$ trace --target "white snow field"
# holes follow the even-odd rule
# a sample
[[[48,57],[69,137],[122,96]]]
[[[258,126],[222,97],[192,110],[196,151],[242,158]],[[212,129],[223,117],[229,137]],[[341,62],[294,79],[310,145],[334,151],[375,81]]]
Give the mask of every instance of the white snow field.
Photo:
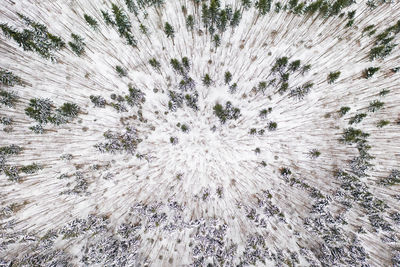
[[[329,0],[297,1],[213,0],[0,0],[0,266],[400,266],[400,46],[400,1],[373,1]]]

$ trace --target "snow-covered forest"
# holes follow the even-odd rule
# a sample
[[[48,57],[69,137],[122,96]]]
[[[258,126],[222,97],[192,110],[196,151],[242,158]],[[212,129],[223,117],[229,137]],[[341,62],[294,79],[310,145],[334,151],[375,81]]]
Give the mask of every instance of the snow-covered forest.
[[[0,0],[0,266],[343,266],[400,266],[400,2],[386,0],[88,0]]]

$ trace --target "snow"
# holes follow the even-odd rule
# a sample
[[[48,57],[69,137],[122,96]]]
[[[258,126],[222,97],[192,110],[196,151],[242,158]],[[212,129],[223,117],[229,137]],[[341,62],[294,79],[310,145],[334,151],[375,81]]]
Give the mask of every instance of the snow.
[[[207,244],[206,233],[198,234],[202,223],[211,234],[216,225],[227,224],[221,245],[225,251],[231,243],[239,246],[233,261],[237,265],[245,253],[248,239],[256,234],[263,236],[268,250],[264,265],[271,266],[280,262],[273,255],[282,254],[285,261],[293,251],[297,253],[300,266],[312,265],[310,258],[320,265],[321,244],[325,244],[320,234],[306,228],[303,221],[314,216],[309,213],[316,200],[309,195],[311,190],[285,180],[278,170],[283,167],[290,168],[293,177],[318,190],[327,198],[333,198],[341,186],[333,172],[338,169],[349,171],[349,160],[358,155],[357,148],[338,142],[351,116],[364,112],[369,115],[355,127],[369,133],[373,166],[361,180],[372,194],[386,203],[389,209],[383,215],[399,210],[399,201],[392,196],[399,192],[399,186],[383,187],[375,183],[400,166],[398,126],[395,122],[400,114],[398,73],[392,74],[390,69],[399,66],[399,47],[383,60],[368,61],[368,52],[373,47],[374,37],[361,36],[362,29],[374,23],[378,34],[398,20],[400,3],[383,4],[371,11],[362,0],[344,11],[357,10],[354,26],[346,29],[347,15],[328,18],[297,16],[288,12],[272,12],[258,18],[254,8],[244,12],[240,25],[233,30],[229,28],[221,37],[221,46],[215,50],[196,13],[197,27],[203,29],[203,34],[187,32],[181,6],[186,5],[189,14],[195,13],[192,1],[167,1],[161,12],[148,7],[148,18],[140,18],[150,31],[148,38],[139,32],[139,20],[131,13],[132,32],[138,41],[138,48],[129,47],[114,28],[105,25],[99,10],[110,10],[110,2],[81,0],[41,2],[25,0],[16,2],[7,1],[0,8],[0,22],[22,27],[15,12],[20,12],[48,26],[50,32],[60,36],[66,41],[71,41],[71,32],[83,36],[86,44],[85,56],[77,57],[68,47],[57,53],[57,62],[48,61],[31,52],[24,51],[13,41],[0,34],[1,67],[9,70],[26,81],[28,85],[12,87],[21,98],[16,108],[0,107],[0,116],[7,115],[13,118],[12,133],[0,132],[0,146],[15,144],[25,148],[20,155],[10,157],[7,162],[14,165],[41,164],[44,169],[32,175],[25,175],[20,183],[9,181],[4,173],[0,173],[1,208],[14,203],[25,204],[9,218],[0,218],[4,223],[14,219],[15,228],[0,231],[15,234],[25,231],[41,237],[52,229],[60,232],[53,247],[64,250],[73,265],[82,266],[85,246],[93,248],[99,240],[115,238],[122,242],[134,237],[140,240],[127,251],[136,265],[165,266],[184,266],[192,264],[195,259],[193,244]],[[366,213],[354,200],[352,209],[346,210],[337,200],[331,200],[327,209],[335,216],[342,214],[349,225],[340,225],[346,238],[357,237],[369,256],[366,262],[372,266],[389,266],[396,243],[387,244],[382,241],[383,231],[374,232]],[[57,126],[45,124],[46,134],[38,135],[27,129],[36,123],[24,113],[30,98],[50,98],[58,107],[65,102],[75,102],[83,110],[72,123]],[[271,69],[277,58],[287,56],[290,62],[299,58],[302,65],[311,64],[311,70],[304,75],[297,73],[289,75],[289,90],[310,81],[315,85],[303,100],[297,101],[271,87],[263,94],[254,90],[258,83],[272,78]],[[171,58],[181,59],[186,56],[190,59],[191,67],[188,75],[194,79],[199,93],[198,112],[186,106],[174,112],[168,110],[168,90],[178,91],[178,84],[182,77],[173,72],[170,62]],[[102,134],[108,130],[122,134],[127,126],[135,127],[143,140],[135,151],[144,158],[127,153],[100,153],[94,145],[106,141]],[[129,83],[145,92],[146,102],[140,107],[130,107],[128,112],[119,113],[110,106],[98,109],[89,99],[90,95],[101,95],[110,103],[111,93],[127,95]],[[77,218],[87,220],[90,214],[107,217],[106,231],[92,235],[91,230],[84,231],[76,238],[63,239],[60,230]],[[241,110],[241,117],[222,124],[212,111],[216,102],[224,105],[228,101]],[[28,244],[19,241],[15,244],[1,246],[0,259],[11,260],[32,254]],[[83,194],[60,194],[75,187],[77,171],[89,185]],[[123,238],[117,232],[121,223],[142,224],[129,238]],[[225,71],[230,71],[239,88],[236,93],[230,93],[223,80]],[[100,26],[98,31],[92,30],[83,19],[84,12],[97,19]],[[374,113],[367,112],[368,104],[375,99],[385,102],[384,108]],[[174,43],[167,38],[162,27],[167,21],[176,29]],[[362,70],[372,66],[380,66],[381,70],[369,79],[362,78]],[[265,227],[250,219],[247,215],[252,208],[265,222]],[[342,73],[335,83],[327,84],[327,74],[338,70]],[[147,62],[154,57],[161,63],[161,74],[154,70]],[[128,69],[128,76],[120,78],[115,70],[116,64]],[[215,83],[209,87],[203,86],[201,79],[207,72]],[[337,112],[343,105],[352,109],[342,119]],[[390,120],[390,126],[377,129],[376,124],[381,119]],[[250,128],[265,129],[265,135],[249,135]],[[307,153],[312,149],[318,149],[322,155],[312,160]],[[271,107],[273,111],[264,119],[259,116],[259,111]],[[154,227],[154,216],[163,214],[167,217]],[[266,215],[275,205],[283,215]],[[167,205],[174,201],[183,207],[180,212]],[[276,131],[267,131],[270,120],[277,123]],[[240,7],[239,1],[220,1],[235,7]],[[176,123],[189,125],[189,131],[184,133]],[[358,225],[366,229],[366,235],[355,232]],[[72,154],[72,160],[61,160],[62,154]],[[154,212],[140,205],[154,206],[161,206]],[[391,92],[385,97],[378,96],[383,88]],[[203,264],[216,261],[216,257],[208,256]],[[269,203],[263,193],[267,190],[272,196]],[[178,137],[177,145],[171,144],[170,137]],[[395,235],[399,236],[399,225],[393,225]],[[139,121],[139,109],[147,122]],[[174,225],[174,231],[164,227],[170,224]],[[105,256],[113,254],[109,251],[98,254]],[[64,173],[70,178],[57,179]],[[124,7],[123,1],[113,1]],[[105,261],[97,265],[112,264]],[[222,188],[222,198],[217,192]]]

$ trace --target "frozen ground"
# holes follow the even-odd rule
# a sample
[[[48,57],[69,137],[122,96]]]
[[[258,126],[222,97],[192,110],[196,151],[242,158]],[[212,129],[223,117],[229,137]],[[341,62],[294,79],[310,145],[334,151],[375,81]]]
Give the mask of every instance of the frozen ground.
[[[201,20],[201,4],[197,7],[189,0],[167,0],[160,8],[146,7],[147,16],[140,10],[138,17],[129,12],[124,1],[99,1],[77,0],[61,1],[3,0],[0,9],[0,22],[22,29],[24,25],[17,12],[45,25],[51,33],[62,37],[65,42],[71,41],[71,32],[82,36],[86,45],[84,54],[79,57],[67,46],[55,54],[56,61],[47,60],[32,52],[24,50],[13,40],[0,33],[0,67],[20,77],[24,83],[10,88],[0,83],[2,89],[16,92],[20,98],[15,107],[0,106],[0,117],[11,117],[13,122],[0,133],[0,146],[17,145],[23,148],[21,153],[7,158],[7,164],[18,166],[36,163],[43,168],[32,174],[21,174],[20,181],[12,181],[0,170],[0,266],[147,266],[248,266],[400,266],[400,186],[400,173],[391,185],[382,185],[381,181],[400,168],[400,91],[399,72],[392,71],[400,65],[400,50],[397,46],[383,59],[369,60],[368,55],[378,35],[397,22],[400,16],[400,3],[377,3],[374,9],[361,0],[343,9],[344,16],[335,15],[325,18],[317,13],[297,15],[290,11],[275,11],[275,1],[270,12],[259,16],[255,7],[242,11],[241,1],[221,1],[221,9],[228,5],[243,12],[239,26],[220,33],[221,45],[216,49]],[[79,116],[69,123],[57,126],[47,123],[43,134],[36,134],[28,128],[38,123],[24,113],[31,98],[50,98],[58,108],[65,102],[75,102],[80,108]],[[175,111],[169,109],[169,89],[179,93],[178,85],[182,77],[173,70],[169,60],[187,57],[191,64],[187,75],[194,79],[196,85],[189,92],[198,91],[197,111],[184,104]],[[311,64],[311,69],[303,74],[298,71],[290,72],[288,91],[279,94],[277,84],[259,92],[259,83],[275,77],[271,70],[277,59],[288,56],[289,62],[299,59],[302,66]],[[100,10],[111,10],[111,2],[123,8],[132,23],[132,33],[138,41],[137,48],[128,45],[115,28],[105,24]],[[96,145],[107,141],[103,135],[107,131],[123,134],[128,126],[135,128],[140,141],[133,151],[100,152]],[[338,141],[349,126],[370,134],[366,139],[368,159],[362,158],[365,172],[357,173],[351,161],[360,154],[355,145]],[[112,108],[110,94],[127,95],[129,84],[145,93],[145,101],[122,112]],[[218,103],[224,105],[228,101],[241,110],[239,117],[222,124],[212,108]],[[290,90],[312,82],[312,89],[300,100],[290,96]],[[108,103],[104,108],[94,107],[90,95],[102,96]],[[165,22],[169,22],[176,31],[173,41],[163,32]],[[94,31],[83,19],[85,13],[97,20],[99,27]],[[228,70],[233,75],[230,84],[237,83],[237,88],[233,93],[223,79]],[[384,102],[384,107],[374,113],[367,110],[373,100]],[[192,13],[196,22],[194,32],[187,30],[185,19]],[[370,67],[381,67],[370,79],[364,78],[363,71]],[[352,118],[359,113],[368,114],[360,123],[348,125]],[[333,83],[327,83],[328,73],[341,71],[339,78]],[[356,10],[353,26],[347,27],[348,12]],[[127,69],[127,76],[121,78],[115,70],[117,65]],[[158,72],[148,64],[153,57],[161,64]],[[213,82],[210,86],[203,85],[202,78],[208,72]],[[363,29],[372,23],[377,33],[368,35]],[[148,37],[139,31],[141,23],[149,29]],[[351,110],[342,117],[338,111],[346,105]],[[390,124],[380,128],[376,123],[386,119]],[[314,148],[321,153],[314,159],[309,153]],[[260,110],[273,108],[265,117],[260,116]],[[269,130],[270,121],[278,123],[275,130]],[[400,35],[393,35],[395,44],[400,42]],[[390,90],[385,96],[379,94],[383,89]],[[171,143],[170,137],[178,138],[176,144]],[[189,126],[184,132],[178,124]]]

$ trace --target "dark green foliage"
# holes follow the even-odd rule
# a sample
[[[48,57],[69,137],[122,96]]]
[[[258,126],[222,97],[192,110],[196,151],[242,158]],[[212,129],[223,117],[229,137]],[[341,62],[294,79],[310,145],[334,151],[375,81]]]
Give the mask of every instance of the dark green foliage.
[[[185,124],[181,124],[180,129],[181,127],[182,132],[187,133],[189,131],[189,127]]]
[[[11,87],[17,85],[22,85],[22,79],[19,77],[15,75],[10,71],[7,70],[0,67],[0,84],[4,86],[7,86]]]
[[[237,90],[237,83],[232,83],[234,84],[229,85],[229,92],[231,93],[235,93]]]
[[[293,72],[297,71],[300,67],[300,65],[301,61],[299,60],[294,60],[296,61],[292,61],[289,65],[288,70],[292,72]]]
[[[359,113],[361,114],[356,114],[354,117],[350,118],[349,123],[350,124],[356,124],[361,122],[367,115],[368,114],[363,113]]]
[[[31,174],[35,173],[43,168],[39,165],[35,163],[32,164],[20,167],[19,170],[19,172],[22,172],[26,174]]]
[[[53,112],[54,106],[52,102],[48,99],[35,98],[30,100],[29,106],[25,110],[26,115],[33,119],[40,124],[51,123],[57,125],[64,124],[69,122],[73,119],[77,117],[80,109],[75,103],[65,103],[60,107]]]
[[[378,121],[378,122],[376,126],[379,128],[381,128],[390,124],[390,121],[386,120],[382,120]]]
[[[37,124],[39,125],[36,125],[29,127],[30,130],[37,134],[42,134],[44,133],[44,129],[42,125],[41,124]]]
[[[393,169],[388,177],[384,178],[383,178],[378,182],[380,185],[389,186],[395,185],[400,183],[400,171],[395,169]]]
[[[170,25],[167,21],[164,26],[164,31],[168,38],[171,38],[173,40],[175,36],[175,31],[171,24]]]
[[[190,71],[190,61],[188,57],[183,57],[181,61],[182,61],[182,65],[186,73]]]
[[[102,11],[103,15],[103,17],[105,20],[107,24],[118,27],[117,28],[118,32],[121,37],[125,38],[126,41],[128,45],[135,47],[137,47],[137,42],[135,38],[133,36],[131,30],[131,25],[130,20],[128,16],[123,9],[119,7],[115,4],[112,4],[112,12],[114,16],[114,21],[113,21],[108,13]]]
[[[234,12],[230,21],[230,26],[233,28],[237,27],[239,24],[242,16],[240,10],[238,9],[237,8]]]
[[[228,71],[226,73],[225,71],[224,78],[225,84],[229,84],[231,82],[232,78],[232,74]]]
[[[368,111],[373,112],[374,112],[380,109],[384,106],[384,103],[378,100],[373,100],[375,101],[370,102],[368,109]]]
[[[216,49],[217,48],[221,45],[221,40],[219,35],[217,34],[216,33],[213,37],[213,40],[212,40]]]
[[[285,167],[283,167],[279,169],[280,174],[285,177],[287,177],[291,175],[292,173],[290,169]]]
[[[117,26],[118,31],[121,36],[124,36],[126,32],[130,32],[131,30],[131,24],[129,18],[122,8],[118,7],[116,4],[112,4],[112,10],[114,17],[116,26]]]
[[[176,145],[178,142],[178,138],[176,137],[170,137],[170,142],[172,145]]]
[[[361,130],[350,127],[346,129],[345,128],[342,138],[341,137],[340,141],[347,144],[361,143],[364,143],[366,138],[370,136],[368,135],[370,134],[362,132]]]
[[[33,51],[37,53],[42,57],[46,59],[54,60],[54,52],[59,50],[65,47],[65,43],[62,41],[61,37],[54,35],[50,33],[45,25],[38,23],[23,15],[17,12],[19,18],[23,20],[24,24],[28,26],[28,28],[26,28],[21,31],[12,27],[7,24],[0,24],[0,27],[7,38],[11,38],[15,41],[26,51]]]
[[[11,117],[2,116],[4,117],[0,117],[0,124],[7,125],[7,126],[12,124],[12,121]]]
[[[94,107],[104,108],[107,103],[105,99],[101,96],[98,96],[92,95],[90,97],[91,102],[96,106]]]
[[[0,157],[3,156],[16,155],[20,154],[23,149],[19,146],[15,145],[10,145],[8,146],[0,147]]]
[[[141,33],[147,36],[149,34],[149,30],[148,29],[145,25],[141,24],[140,23],[139,28]]]
[[[306,64],[308,65],[304,65],[301,69],[301,74],[303,75],[308,72],[309,72],[309,71],[311,68],[311,64]]]
[[[120,77],[124,77],[127,76],[127,71],[124,67],[120,66],[116,66],[115,69],[118,74]]]
[[[89,15],[85,14],[84,13],[84,18],[86,22],[87,22],[89,26],[93,28],[95,30],[97,30],[99,25],[98,24],[97,20]]]
[[[129,12],[134,13],[137,17],[138,15],[138,8],[135,3],[134,0],[125,0],[125,3],[129,11]]]
[[[213,82],[209,74],[205,74],[202,79],[203,85],[207,87],[209,87]]]
[[[308,82],[303,85],[295,88],[290,91],[289,97],[295,98],[298,100],[302,100],[310,91],[313,86],[313,84],[312,82]]]
[[[142,141],[137,135],[137,130],[131,127],[127,127],[125,133],[116,133],[109,130],[104,133],[104,137],[106,140],[106,142],[96,144],[95,146],[100,152],[105,153],[110,153],[114,154],[119,153],[124,153],[124,152],[129,154],[134,155],[138,144]]]
[[[386,96],[389,92],[390,94],[390,90],[384,89],[382,90],[381,90],[379,94],[381,97]]]
[[[199,109],[197,104],[198,100],[198,95],[197,90],[195,93],[191,94],[187,94],[185,95],[185,99],[186,105],[196,111]]]
[[[49,99],[45,99],[33,98],[35,99],[30,99],[30,101],[29,105],[25,110],[26,115],[33,119],[41,124],[45,124],[52,120],[52,112],[53,104]]]
[[[240,109],[232,106],[231,102],[227,101],[225,105],[225,109],[221,104],[218,103],[213,107],[214,113],[220,120],[223,125],[227,120],[234,120],[238,119],[241,114],[240,113]]]
[[[320,151],[316,149],[313,149],[309,151],[309,156],[311,159],[315,159],[319,157],[321,154],[321,152]]]
[[[277,123],[275,122],[271,122],[273,121],[269,122],[268,126],[268,130],[271,131],[275,131],[277,128]]]
[[[335,82],[339,77],[341,73],[340,71],[335,71],[337,72],[333,72],[329,73],[329,74],[327,78],[328,84],[331,84]]]
[[[154,58],[153,58],[149,60],[149,64],[155,69],[158,71],[160,71],[161,64]]]
[[[400,20],[398,20],[397,23],[387,28],[380,34],[376,36],[375,46],[370,50],[369,54],[369,58],[371,61],[377,59],[375,58],[379,58],[382,59],[386,57],[392,52],[393,48],[397,46],[397,44],[393,43],[393,40],[396,35],[400,32]]]
[[[344,107],[341,107],[339,111],[338,111],[340,116],[342,117],[343,116],[350,110],[350,107],[346,106],[342,106]]]
[[[83,40],[84,40],[82,37],[76,34],[72,33],[71,36],[73,39],[73,41],[72,42],[68,42],[68,44],[72,50],[77,56],[81,56],[84,52],[84,48],[86,45]]]
[[[259,14],[264,15],[270,11],[271,7],[271,0],[258,0],[255,4],[255,6],[257,9],[259,13]]]
[[[115,20],[114,22],[110,14],[106,11],[101,10],[101,11],[103,18],[104,22],[105,20],[106,25],[109,25],[114,26],[115,24]]]
[[[186,26],[189,31],[193,31],[195,23],[195,21],[193,15],[189,15],[188,17],[187,15],[186,22]]]
[[[264,119],[268,116],[267,115],[271,113],[272,112],[272,108],[270,107],[267,109],[262,109],[259,114],[260,117]]]
[[[67,102],[57,109],[56,108],[56,112],[62,116],[67,118],[69,119],[73,119],[77,117],[80,110],[80,109],[77,104],[68,102]]]
[[[282,73],[283,69],[284,70],[288,63],[288,58],[286,57],[280,57],[282,58],[278,58],[273,66],[271,70],[274,74],[274,72],[278,72]]]
[[[368,79],[374,75],[380,68],[378,67],[370,67],[366,69],[365,69],[363,73],[364,78]]]
[[[250,9],[252,2],[251,0],[241,0],[242,8],[246,10]]]
[[[9,107],[14,107],[19,97],[18,96],[16,93],[2,90],[0,90],[0,105],[3,105]]]

